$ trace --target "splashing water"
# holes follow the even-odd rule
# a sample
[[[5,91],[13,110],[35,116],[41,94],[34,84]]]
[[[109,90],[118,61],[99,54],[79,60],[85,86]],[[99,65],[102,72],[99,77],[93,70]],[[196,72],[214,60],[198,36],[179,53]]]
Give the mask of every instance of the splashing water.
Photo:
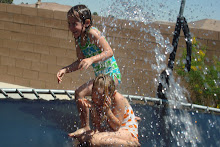
[[[168,109],[168,114],[169,115],[165,116],[165,121],[166,127],[170,129],[172,137],[175,138],[178,146],[185,146],[189,144],[193,146],[197,146],[198,145],[196,144],[201,142],[200,138],[201,138],[196,125],[192,123],[192,119],[190,115],[187,113],[183,111],[179,111],[179,114],[177,115],[174,109],[179,109],[181,109],[181,107],[180,103],[183,102],[187,102],[187,97],[184,95],[189,95],[186,89],[182,88],[179,83],[176,82],[172,74],[172,71],[168,69],[168,70],[165,71],[168,73],[169,77],[169,87],[167,87],[168,91],[166,93],[167,98],[170,100],[174,100],[175,103],[172,104],[173,109]],[[169,42],[165,40],[159,31],[155,29],[151,29],[151,35],[155,37],[156,39],[157,46],[155,49],[156,64],[152,65],[152,69],[157,71],[159,74],[162,70],[167,68],[166,64],[163,63],[167,60],[165,55],[164,54],[172,52],[172,48]],[[167,48],[166,49],[165,53],[162,52],[163,48]],[[160,78],[159,77],[158,81],[163,82]],[[174,129],[171,129],[171,125],[172,127]],[[157,84],[159,83],[154,83]]]
[[[166,39],[162,36],[160,30],[151,27],[151,23],[153,23],[152,18],[155,16],[154,13],[145,12],[143,6],[147,7],[146,5],[142,5],[134,0],[130,1],[124,0],[115,0],[109,7],[108,11],[109,15],[114,14],[114,19],[111,19],[111,22],[107,22],[112,26],[118,27],[114,22],[123,15],[126,20],[133,20],[126,24],[121,25],[128,25],[133,28],[138,29],[142,32],[148,33],[155,38],[156,42],[156,47],[154,48],[155,58],[155,62],[150,61],[146,57],[143,61],[152,63],[151,66],[152,70],[157,72],[157,77],[159,77],[162,70],[167,69],[167,65],[166,63],[167,59],[167,55],[172,52],[173,48],[168,38]],[[177,146],[185,146],[189,145],[193,146],[197,146],[198,143],[201,143],[201,137],[198,130],[197,126],[193,123],[192,116],[181,108],[181,102],[187,102],[187,97],[189,97],[189,94],[186,89],[180,86],[180,79],[177,79],[177,83],[172,75],[172,71],[168,70],[166,71],[170,77],[170,81],[167,93],[167,98],[175,102],[169,106],[171,108],[166,111],[168,115],[164,116],[165,124],[167,129],[170,130],[170,133],[175,140]],[[144,24],[149,26],[149,28],[143,28],[139,26],[139,22],[143,22]],[[160,82],[162,82],[160,78],[156,78],[154,80],[156,86]],[[147,47],[149,42],[148,37],[144,36],[146,42],[145,46]],[[106,27],[103,22],[103,31],[105,34]],[[162,9],[163,5],[161,3],[160,8]],[[118,46],[119,47],[123,46],[120,43]],[[176,110],[179,110],[178,113],[177,115]],[[152,9],[149,6],[148,9]],[[150,136],[149,132],[147,136]],[[156,140],[152,140],[152,144],[153,142]],[[151,134],[154,135],[154,132]],[[169,141],[172,142],[172,139]],[[157,134],[160,135],[160,133]]]

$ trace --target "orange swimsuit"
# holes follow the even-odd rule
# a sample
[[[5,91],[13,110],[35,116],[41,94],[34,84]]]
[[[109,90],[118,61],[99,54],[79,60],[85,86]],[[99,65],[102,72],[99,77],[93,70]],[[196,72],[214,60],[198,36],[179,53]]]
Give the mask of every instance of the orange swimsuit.
[[[133,110],[131,106],[127,107],[127,105],[125,108],[124,119],[120,128],[122,128],[129,131],[132,135],[134,138],[138,139],[138,123],[136,119],[135,121],[135,116]]]

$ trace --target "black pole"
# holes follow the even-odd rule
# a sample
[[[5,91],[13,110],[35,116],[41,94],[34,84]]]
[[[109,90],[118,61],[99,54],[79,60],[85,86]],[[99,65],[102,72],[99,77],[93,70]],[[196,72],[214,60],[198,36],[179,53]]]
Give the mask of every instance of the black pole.
[[[181,28],[181,18],[179,17],[178,16],[177,20],[174,33],[172,44],[173,48],[172,54],[171,52],[168,62],[168,69],[169,67],[172,71],[173,69],[174,63],[177,49],[178,45],[179,39]]]
[[[179,13],[179,17],[183,17],[183,15],[185,4],[185,0],[182,0],[181,3],[181,5]]]
[[[183,13],[185,5],[185,0],[182,0],[181,3],[179,14],[177,18],[176,24],[175,28],[172,42],[173,50],[170,55],[168,61],[168,69],[167,69],[163,71],[162,72],[160,76],[160,81],[157,90],[157,97],[161,98],[162,99],[167,99],[166,94],[167,89],[168,91],[169,85],[169,77],[171,73],[172,75],[173,66],[174,68],[175,58],[176,54],[179,40],[181,28],[183,30],[186,42],[187,53],[186,60],[185,68],[187,72],[189,72],[191,67],[191,60],[192,44],[192,40],[188,25],[186,20],[184,16],[183,17]],[[171,72],[169,70],[170,68]]]

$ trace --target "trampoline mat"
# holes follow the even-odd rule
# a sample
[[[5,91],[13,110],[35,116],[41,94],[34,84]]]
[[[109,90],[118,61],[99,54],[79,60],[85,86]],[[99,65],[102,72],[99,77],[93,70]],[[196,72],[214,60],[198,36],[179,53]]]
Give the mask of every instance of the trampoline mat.
[[[0,123],[1,121],[0,130],[0,146],[19,146],[46,147],[50,146],[57,147],[66,147],[75,146],[76,141],[68,137],[67,133],[77,130],[80,125],[79,119],[75,102],[73,101],[55,100],[51,101],[22,99],[18,100],[12,99],[0,99]],[[139,124],[139,140],[142,146],[175,146],[178,144],[175,138],[166,131],[166,128],[163,122],[163,114],[160,107],[137,104],[136,105],[132,104],[135,113],[142,118]],[[220,130],[219,126],[220,122],[220,116],[215,114],[203,113],[197,113],[185,111],[191,117],[192,123],[196,123],[200,136],[200,141],[196,142],[198,146],[219,146],[220,144],[219,138],[220,134]],[[185,110],[175,110],[175,114],[178,116],[180,112]],[[169,129],[178,129],[171,126]],[[191,146],[190,142],[185,144]]]

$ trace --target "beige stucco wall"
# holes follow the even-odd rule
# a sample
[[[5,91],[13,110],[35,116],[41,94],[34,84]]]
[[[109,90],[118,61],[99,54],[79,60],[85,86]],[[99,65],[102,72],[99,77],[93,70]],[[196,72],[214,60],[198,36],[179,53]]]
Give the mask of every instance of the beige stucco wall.
[[[67,27],[66,16],[66,12],[56,11],[4,4],[0,4],[0,81],[35,88],[58,89],[75,89],[82,84],[95,77],[94,76],[92,68],[87,71],[78,71],[65,75],[62,84],[57,84],[56,74],[58,70],[76,60],[76,56],[73,38]],[[122,83],[119,88],[119,91],[124,94],[132,94],[150,96],[154,97],[157,85],[155,85],[154,79],[157,77],[158,73],[152,70],[151,65],[156,63],[154,50],[157,44],[155,38],[150,34],[140,30],[140,28],[150,28],[159,30],[166,40],[168,36],[170,42],[172,42],[172,34],[174,30],[174,26],[172,26],[161,24],[152,24],[144,25],[143,23],[139,23],[137,28],[136,23],[123,20],[115,20],[111,18],[102,18],[94,15],[94,26],[98,27],[101,30],[105,29],[105,35],[111,46],[114,50],[114,53],[122,74]],[[220,32],[190,28],[190,30],[195,37],[204,45],[208,46],[208,57],[212,57],[213,55],[220,56]],[[181,53],[181,46],[186,46],[182,35],[179,43],[178,54]]]

